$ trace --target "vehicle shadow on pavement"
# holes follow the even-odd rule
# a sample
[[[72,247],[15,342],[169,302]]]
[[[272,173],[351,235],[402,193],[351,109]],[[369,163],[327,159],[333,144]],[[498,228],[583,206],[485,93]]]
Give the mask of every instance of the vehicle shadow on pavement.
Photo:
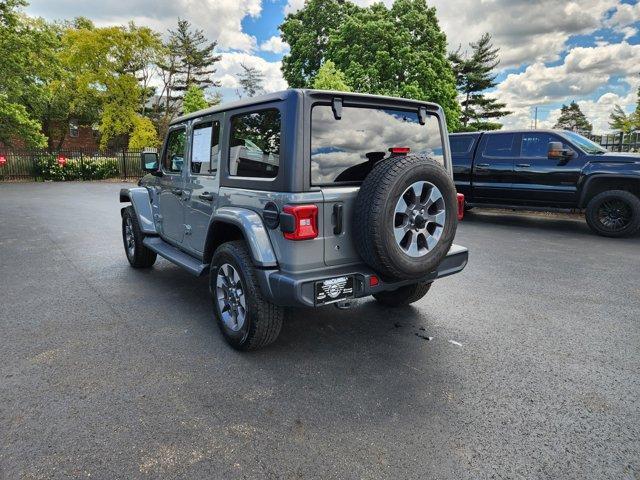
[[[499,226],[529,228],[539,230],[543,230],[574,235],[595,236],[586,224],[583,217],[576,214],[549,214],[534,212],[515,212],[510,210],[482,211],[483,212],[473,210],[465,213],[463,224],[488,224]]]

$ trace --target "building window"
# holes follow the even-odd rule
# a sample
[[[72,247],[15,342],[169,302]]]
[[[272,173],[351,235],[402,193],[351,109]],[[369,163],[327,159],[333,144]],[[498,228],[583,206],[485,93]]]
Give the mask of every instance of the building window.
[[[79,128],[77,120],[73,119],[69,121],[69,136],[73,138],[77,138],[79,135]]]

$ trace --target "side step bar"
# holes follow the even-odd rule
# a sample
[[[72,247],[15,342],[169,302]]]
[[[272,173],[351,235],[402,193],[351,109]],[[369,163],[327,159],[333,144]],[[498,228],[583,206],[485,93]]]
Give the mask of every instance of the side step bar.
[[[144,237],[143,242],[144,246],[155,252],[166,259],[183,268],[192,274],[199,277],[207,274],[209,270],[209,265],[201,263],[199,260],[191,256],[166,242],[159,237]]]

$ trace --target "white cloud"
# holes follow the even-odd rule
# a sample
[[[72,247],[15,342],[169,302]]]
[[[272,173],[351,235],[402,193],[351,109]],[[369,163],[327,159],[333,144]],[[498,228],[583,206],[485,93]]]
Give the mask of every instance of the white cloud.
[[[196,27],[204,30],[209,38],[217,41],[220,49],[237,49],[251,52],[256,46],[256,38],[242,31],[241,21],[247,16],[257,18],[261,13],[261,0],[176,0],[168,1],[146,0],[112,0],[100,2],[69,0],[31,0],[27,13],[51,19],[60,19],[86,16],[99,25],[127,24],[132,18],[137,24],[149,26],[163,32],[170,28],[175,29],[178,18],[186,18]]]
[[[633,5],[629,4],[621,4],[615,7],[615,11],[607,23],[608,26],[615,27],[625,27],[630,25],[635,22],[640,21],[640,2]]]
[[[260,45],[259,50],[264,51],[271,52],[277,54],[281,54],[287,52],[289,48],[288,44],[282,40],[281,36],[272,36],[267,40]]]
[[[216,64],[217,72],[217,78],[220,79],[223,88],[234,89],[238,87],[237,75],[242,71],[242,64],[248,67],[254,67],[264,74],[264,85],[265,91],[270,92],[286,89],[288,83],[283,79],[280,67],[282,62],[269,62],[260,57],[246,53],[238,52],[230,52],[222,54],[222,60]]]
[[[608,129],[608,113],[613,106],[611,102],[618,103],[622,106],[628,108],[635,102],[635,89],[638,65],[640,65],[640,45],[633,45],[623,42],[618,44],[609,44],[592,47],[577,47],[571,50],[561,65],[549,67],[540,62],[530,65],[524,72],[510,75],[500,84],[492,95],[505,102],[513,114],[500,120],[508,127],[521,128],[530,126],[532,107],[556,103],[568,103],[573,100],[579,100],[592,95],[609,83],[613,76],[623,77],[629,86],[630,94],[622,97],[614,93],[602,95],[597,101],[587,100],[578,103],[582,105],[592,114],[595,130]],[[554,117],[554,111],[549,117]]]

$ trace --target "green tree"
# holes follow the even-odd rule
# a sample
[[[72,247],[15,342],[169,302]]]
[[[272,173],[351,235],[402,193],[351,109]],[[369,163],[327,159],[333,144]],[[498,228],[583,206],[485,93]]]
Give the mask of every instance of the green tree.
[[[133,130],[129,138],[129,148],[134,149],[141,149],[149,147],[159,147],[159,139],[155,127],[149,118],[138,115],[134,120],[134,125]]]
[[[38,147],[46,145],[46,138],[42,133],[33,105],[38,105],[43,75],[46,71],[48,53],[39,42],[41,33],[36,24],[21,13],[20,9],[27,4],[23,0],[5,0],[0,3],[0,74],[0,141],[6,144],[13,144],[17,139],[30,146]]]
[[[177,29],[171,32],[168,41],[164,44],[156,63],[158,73],[163,85],[157,93],[153,108],[152,115],[156,122],[160,135],[164,136],[170,122],[181,110],[183,97],[190,86],[194,85],[204,90],[210,87],[220,87],[220,82],[212,78],[216,71],[215,64],[222,59],[220,55],[215,54],[217,43],[208,41],[202,30],[193,30],[189,22],[185,20],[179,20]],[[219,96],[215,96],[211,103],[219,102]]]
[[[499,64],[499,48],[494,48],[490,34],[484,33],[478,41],[469,44],[472,53],[461,52],[460,48],[449,56],[456,78],[457,91],[464,97],[461,103],[462,110],[461,121],[463,130],[491,130],[501,128],[501,124],[490,121],[512,113],[505,110],[506,104],[499,102],[496,98],[488,97],[481,92],[496,86],[496,76],[494,72]]]
[[[238,81],[240,85],[240,89],[236,91],[239,97],[245,95],[249,97],[253,97],[264,91],[263,82],[264,84],[264,75],[257,67],[249,67],[241,63],[242,70],[238,76]]]
[[[195,85],[203,89],[220,86],[219,82],[213,79],[213,75],[217,70],[213,67],[222,57],[214,53],[218,42],[209,42],[205,36],[203,30],[192,29],[190,23],[186,20],[179,19],[177,29],[170,32],[169,49],[176,58],[173,90],[184,93],[191,85]]]
[[[41,132],[41,128],[40,123],[36,120],[31,118],[23,105],[10,102],[5,94],[0,94],[0,142],[10,146],[12,146],[16,139],[23,140],[28,147],[44,147],[46,144],[46,138]]]
[[[312,85],[314,89],[340,91],[350,92],[352,90],[346,82],[344,73],[335,67],[335,63],[328,59],[320,68],[314,80]]]
[[[610,120],[609,125],[614,129],[627,134],[640,127],[640,108],[628,115],[619,105],[615,105],[613,110],[610,115]]]
[[[456,98],[455,78],[447,57],[445,35],[440,29],[436,16],[436,9],[427,6],[426,0],[398,0],[388,9],[381,2],[365,8],[336,0],[308,0],[300,11],[287,17],[280,27],[284,39],[291,47],[291,51],[283,60],[283,75],[291,86],[311,86],[322,63],[330,60],[344,73],[346,82],[355,92],[389,95],[435,102],[441,105],[445,111],[450,128],[458,127],[459,107]]]
[[[591,123],[589,123],[586,117],[576,102],[572,101],[568,106],[563,104],[561,108],[561,113],[556,123],[553,128],[573,131],[582,134],[587,134],[591,133],[593,128]]]
[[[137,27],[132,23],[125,27],[119,26],[99,28],[83,24],[81,28],[75,28],[65,31],[62,40],[63,45],[62,58],[66,68],[74,72],[74,86],[79,103],[97,101],[99,105],[99,117],[100,145],[104,148],[110,144],[122,145],[126,136],[133,131],[145,92],[139,80],[139,72],[146,67],[146,62],[149,57],[148,51],[159,48],[160,44],[158,36],[147,27]]]
[[[310,87],[326,57],[326,53],[330,37],[346,16],[358,8],[350,2],[342,0],[308,0],[302,9],[293,14],[289,14],[280,26],[283,40],[290,45],[290,53],[284,56],[282,63],[283,75],[291,88],[301,88]]]
[[[196,85],[191,85],[184,95],[183,104],[183,112],[186,114],[198,111],[207,108],[209,105],[205,97],[204,91]]]

